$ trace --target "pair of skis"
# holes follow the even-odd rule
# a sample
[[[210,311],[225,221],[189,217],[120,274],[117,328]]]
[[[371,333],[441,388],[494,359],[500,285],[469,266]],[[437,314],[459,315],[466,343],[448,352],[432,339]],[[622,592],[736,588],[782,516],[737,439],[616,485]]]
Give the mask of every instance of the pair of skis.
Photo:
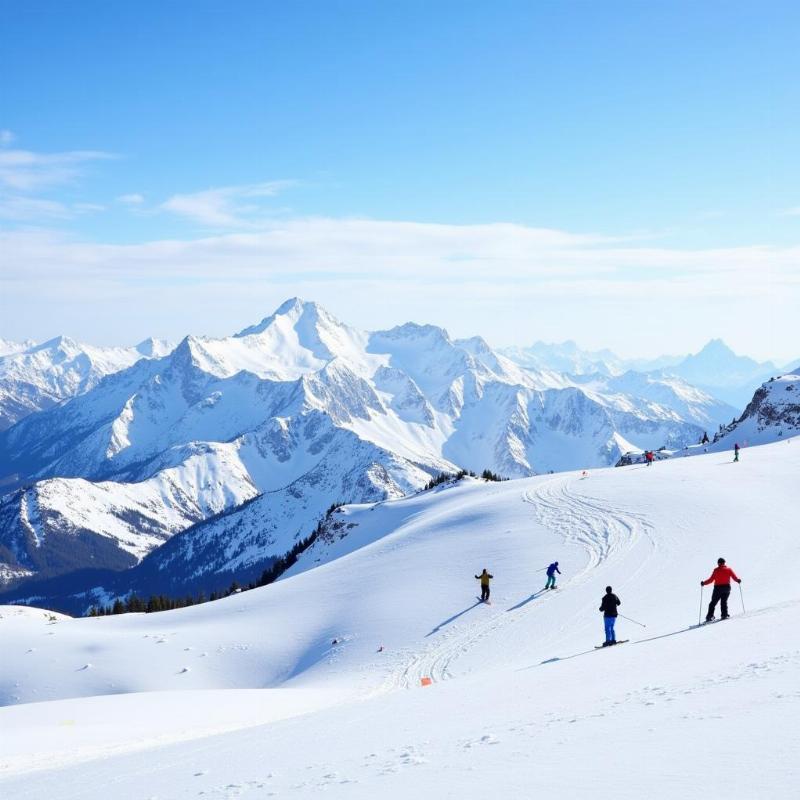
[[[723,617],[719,619],[715,618],[708,620],[703,621],[699,624],[693,627],[697,628],[716,623],[728,620],[730,619],[730,615],[727,617]]]
[[[692,626],[694,629],[708,625],[728,620],[730,616],[718,619],[714,618],[710,620],[706,620],[698,625]],[[605,645],[595,646],[595,650],[607,649],[616,645],[628,642],[630,640],[620,640],[611,645]]]
[[[630,641],[631,640],[618,640],[611,644],[606,644],[598,646],[594,646],[596,650],[609,649],[613,647]]]

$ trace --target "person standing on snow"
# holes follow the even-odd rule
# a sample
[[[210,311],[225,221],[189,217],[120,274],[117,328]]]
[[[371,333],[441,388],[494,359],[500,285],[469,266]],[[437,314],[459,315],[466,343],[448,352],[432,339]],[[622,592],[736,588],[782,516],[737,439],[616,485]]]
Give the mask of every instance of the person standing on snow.
[[[603,647],[614,645],[616,644],[615,632],[614,628],[618,612],[617,607],[622,604],[620,600],[613,592],[611,586],[607,586],[605,595],[603,596],[599,610],[603,613],[604,617],[605,635],[605,640]]]
[[[734,462],[738,462],[739,460],[739,455],[740,447],[737,442],[736,444],[735,442],[734,449]]]
[[[653,452],[648,450],[645,454],[646,463],[648,467],[652,464],[654,459],[654,455]]]
[[[561,574],[558,568],[558,563],[557,561],[550,564],[547,568],[547,582],[544,590],[552,589],[556,589],[556,582],[555,573]]]
[[[715,619],[714,614],[717,603],[721,602],[721,619],[726,619],[729,617],[728,608],[728,601],[731,590],[730,580],[732,579],[741,585],[741,580],[735,573],[732,568],[726,566],[725,558],[719,558],[717,563],[718,565],[707,580],[701,582],[701,587],[714,582],[714,587],[706,618],[707,623]]]
[[[490,580],[493,579],[493,575],[489,574],[485,567],[480,575],[475,575],[474,577],[481,582],[481,601],[488,603],[490,596]]]

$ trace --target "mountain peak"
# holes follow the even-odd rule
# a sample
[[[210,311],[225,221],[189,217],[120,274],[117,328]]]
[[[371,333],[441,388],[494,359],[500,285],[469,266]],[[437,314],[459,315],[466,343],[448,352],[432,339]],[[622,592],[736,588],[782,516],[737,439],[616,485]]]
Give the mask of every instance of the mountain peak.
[[[81,346],[74,340],[64,335],[59,335],[30,349],[34,352],[48,350],[63,350],[67,349],[72,350],[77,349]]]
[[[173,344],[165,340],[150,337],[137,344],[134,349],[140,354],[148,358],[155,358],[162,357],[169,354],[173,349]]]
[[[250,326],[234,335],[238,338],[260,334],[268,329],[279,320],[288,320],[293,324],[302,319],[312,323],[321,322],[337,326],[342,325],[333,316],[317,303],[313,301],[306,301],[298,297],[293,297],[283,303],[270,315],[264,318],[257,324]]]
[[[736,355],[732,349],[720,338],[713,338],[699,351],[698,355],[702,354],[720,356],[718,355],[732,356]]]
[[[429,324],[421,324],[413,322],[408,322],[384,331],[375,332],[374,337],[381,337],[396,340],[413,340],[427,339],[434,343],[452,345],[452,341],[446,329],[441,327]]]
[[[494,352],[484,338],[478,335],[464,339],[454,340],[454,344],[464,349],[473,354],[490,355],[494,355]]]
[[[302,312],[306,306],[316,306],[315,302],[305,301],[301,298],[296,296],[285,300],[274,313],[273,316],[284,315],[293,313],[302,313]]]

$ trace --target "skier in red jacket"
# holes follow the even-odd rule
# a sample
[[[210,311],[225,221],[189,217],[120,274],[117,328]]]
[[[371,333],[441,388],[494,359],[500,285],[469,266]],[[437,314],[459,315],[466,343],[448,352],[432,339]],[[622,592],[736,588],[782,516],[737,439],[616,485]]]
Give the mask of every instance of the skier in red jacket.
[[[714,620],[715,607],[719,601],[721,604],[721,619],[726,619],[729,617],[727,604],[731,589],[730,583],[731,579],[735,580],[737,583],[741,583],[741,579],[736,575],[732,568],[727,566],[724,558],[718,558],[718,565],[707,580],[701,582],[701,587],[713,583],[714,587],[706,618],[706,623]]]

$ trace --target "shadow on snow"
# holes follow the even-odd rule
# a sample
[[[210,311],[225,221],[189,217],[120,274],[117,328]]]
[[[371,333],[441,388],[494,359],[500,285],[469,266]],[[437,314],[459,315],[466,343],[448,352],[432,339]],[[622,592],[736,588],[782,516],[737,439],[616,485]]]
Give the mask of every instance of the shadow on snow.
[[[518,604],[507,609],[507,613],[508,612],[519,609],[538,597],[548,591],[544,589],[540,590],[532,594],[527,598],[523,600]]]
[[[446,626],[464,614],[465,614],[483,603],[479,600],[468,607],[441,622],[428,633],[425,638],[426,638],[438,632],[442,628]]]

